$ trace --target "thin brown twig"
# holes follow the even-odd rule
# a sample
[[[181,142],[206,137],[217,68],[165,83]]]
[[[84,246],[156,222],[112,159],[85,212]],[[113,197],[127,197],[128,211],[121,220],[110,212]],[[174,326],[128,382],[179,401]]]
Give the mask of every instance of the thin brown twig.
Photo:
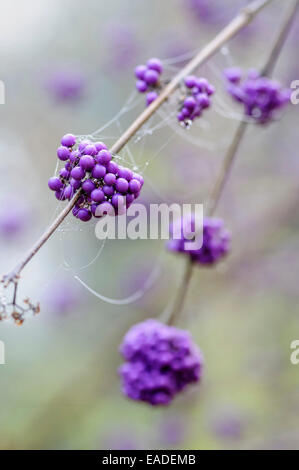
[[[216,209],[229,176],[231,169],[239,148],[249,124],[249,121],[241,121],[237,128],[231,143],[225,156],[221,167],[219,175],[213,188],[209,196],[207,204],[207,215],[212,216]],[[263,76],[269,76],[272,74],[288,35],[299,7],[299,0],[295,0],[287,12],[285,21],[284,21],[277,38],[271,50],[266,62],[261,70]],[[183,275],[168,323],[173,325],[181,313],[192,276],[194,268],[194,263],[190,258],[186,261]]]

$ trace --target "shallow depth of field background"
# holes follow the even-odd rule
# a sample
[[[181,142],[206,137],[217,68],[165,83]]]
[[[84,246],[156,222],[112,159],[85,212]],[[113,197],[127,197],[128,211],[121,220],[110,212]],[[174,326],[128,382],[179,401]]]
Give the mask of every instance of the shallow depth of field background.
[[[205,372],[200,386],[191,388],[167,408],[153,408],[126,400],[120,393],[117,369],[121,361],[117,348],[126,330],[135,323],[149,317],[159,317],[172,300],[182,274],[184,259],[164,251],[164,241],[108,241],[99,257],[94,260],[101,246],[94,234],[94,224],[79,223],[71,216],[23,272],[20,296],[41,301],[41,314],[20,327],[0,324],[0,338],[6,344],[6,365],[0,367],[0,449],[143,449],[171,448],[194,449],[299,448],[299,367],[290,363],[290,342],[299,337],[298,294],[299,247],[298,238],[299,168],[297,132],[299,107],[289,106],[282,120],[264,129],[251,127],[247,133],[217,212],[226,222],[232,233],[232,254],[216,269],[196,269],[180,326],[190,328],[205,357]],[[0,226],[11,217],[19,222],[14,236],[3,229],[0,235],[1,274],[7,271],[54,217],[60,206],[46,185],[56,166],[56,150],[62,135],[68,132],[87,134],[99,128],[115,116],[134,89],[133,68],[153,56],[167,59],[200,48],[225,24],[245,1],[216,2],[220,11],[214,22],[200,20],[187,8],[188,0],[140,1],[51,0],[6,1],[1,4],[0,27],[1,77],[6,87],[6,105],[1,105],[0,149],[1,153]],[[141,202],[204,202],[215,179],[226,149],[238,123],[212,109],[189,131],[182,131],[175,120],[129,146],[144,171],[145,183]],[[226,94],[220,70],[228,65],[261,66],[288,3],[279,1],[267,8],[253,25],[236,38],[199,73],[208,77],[229,109],[239,110]],[[287,86],[299,77],[298,54],[299,29],[295,24],[274,74]],[[106,303],[87,292],[74,277],[78,276],[100,294],[115,299],[125,298],[143,287],[158,265],[160,275],[142,298],[128,306],[119,306]],[[121,128],[115,123],[102,133],[103,140],[111,143],[144,107],[142,101],[122,119]],[[61,94],[61,83],[66,77],[75,81],[73,96]],[[164,118],[160,117],[149,124],[148,129],[157,125]],[[192,144],[191,139],[204,141],[202,145]],[[120,153],[128,162],[128,154],[124,151]]]

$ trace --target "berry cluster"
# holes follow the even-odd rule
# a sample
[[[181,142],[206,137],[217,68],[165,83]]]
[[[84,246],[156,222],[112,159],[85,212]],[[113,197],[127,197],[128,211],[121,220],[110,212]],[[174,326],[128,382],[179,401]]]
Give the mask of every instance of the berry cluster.
[[[223,222],[221,219],[213,218],[204,218],[203,225],[203,242],[201,248],[193,250],[186,246],[186,243],[189,242],[196,229],[194,214],[182,219],[177,222],[179,229],[173,226],[170,234],[181,233],[181,237],[172,239],[167,243],[167,247],[170,251],[182,253],[186,254],[190,257],[192,261],[203,265],[211,265],[215,263],[225,256],[228,252],[230,247],[230,235]]]
[[[73,215],[83,221],[89,221],[93,216],[100,217],[106,214],[117,215],[124,212],[139,195],[144,181],[141,175],[135,173],[128,168],[118,165],[113,159],[105,144],[101,142],[92,143],[88,140],[81,141],[77,146],[75,135],[67,134],[61,139],[61,145],[57,151],[57,155],[60,160],[65,162],[65,166],[59,171],[59,176],[50,178],[48,182],[49,188],[54,191],[57,199],[62,200],[71,199],[79,189],[81,191],[81,195],[78,199],[73,209]]]
[[[204,110],[210,107],[210,96],[214,94],[215,90],[213,86],[209,83],[207,79],[203,78],[199,78],[194,76],[187,76],[184,81],[186,89],[186,95],[181,103],[179,112],[177,116],[178,121],[186,127],[190,127],[193,120],[201,116]]]
[[[146,103],[148,107],[158,96],[158,92],[160,88],[160,82],[159,84],[160,76],[163,71],[162,63],[159,59],[155,58],[148,59],[147,65],[140,65],[135,68],[135,76],[137,79],[136,86],[137,90],[141,93],[147,92],[146,99]]]
[[[127,362],[121,366],[119,372],[122,378],[122,387],[123,393],[133,400],[148,402],[152,405],[168,405],[172,399],[190,383],[199,381],[202,373],[203,361],[201,351],[193,342],[189,332],[167,325],[153,319],[149,319],[132,327],[125,336],[120,348],[121,353]]]
[[[282,88],[281,84],[274,80],[261,76],[257,70],[253,69],[249,71],[246,77],[242,81],[242,72],[239,68],[225,69],[225,76],[229,83],[228,87],[228,91],[233,98],[238,102],[243,104],[245,115],[252,118],[259,124],[266,124],[275,118],[276,112],[287,104],[290,100],[290,90]]]

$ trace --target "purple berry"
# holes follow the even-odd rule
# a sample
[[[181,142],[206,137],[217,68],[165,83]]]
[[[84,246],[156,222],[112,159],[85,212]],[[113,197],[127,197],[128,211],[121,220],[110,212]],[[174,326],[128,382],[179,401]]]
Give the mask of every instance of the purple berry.
[[[184,81],[185,81],[185,84],[187,88],[192,89],[196,84],[196,77],[194,76],[187,76]]]
[[[146,82],[142,80],[138,80],[136,83],[136,87],[138,91],[142,93],[146,92],[148,87],[147,88],[147,84]]]
[[[129,181],[131,180],[133,176],[133,172],[128,168],[119,166],[118,170],[118,174],[119,178],[123,178]]]
[[[77,180],[73,178],[70,179],[70,184],[74,189],[75,190],[79,189],[81,185],[81,181],[79,180]]]
[[[71,152],[70,151],[67,147],[63,146],[60,146],[57,150],[57,154],[58,158],[62,161],[64,161],[68,160]]]
[[[109,163],[112,157],[110,152],[107,150],[103,149],[98,153],[97,160],[99,164],[105,165]]]
[[[116,181],[115,186],[118,192],[123,193],[127,192],[129,185],[128,181],[126,179],[122,178],[118,178]]]
[[[58,191],[63,188],[63,183],[61,181],[58,177],[51,177],[48,181],[48,187],[53,191]]]
[[[161,60],[157,58],[152,58],[148,60],[147,65],[148,69],[154,70],[160,74],[163,72],[163,66]]]
[[[79,166],[76,166],[71,172],[71,177],[76,180],[80,180],[85,177],[85,173],[84,169]]]
[[[204,93],[199,93],[196,95],[196,99],[200,107],[202,107],[204,109],[209,107],[210,105],[210,100],[206,94]]]
[[[70,200],[73,196],[74,194],[74,190],[73,186],[70,185],[68,186],[64,189],[64,196],[65,198]]]
[[[118,166],[115,162],[111,161],[110,161],[107,166],[107,172],[115,174],[118,174],[119,167]]]
[[[89,179],[86,179],[82,184],[82,189],[89,195],[95,189],[95,185],[93,181]]]
[[[184,108],[185,106],[188,110],[193,111],[196,106],[196,101],[194,97],[190,96],[188,97],[184,100]]]
[[[89,144],[85,146],[84,151],[84,155],[89,155],[93,156],[97,154],[97,151],[98,153],[96,146],[92,144]]]
[[[98,152],[102,150],[107,150],[107,146],[102,142],[95,142],[94,145],[97,151]]]
[[[82,141],[81,141],[78,147],[78,150],[82,153],[84,151],[85,147],[91,143],[89,140],[84,140]]]
[[[77,217],[82,221],[86,222],[88,221],[92,218],[92,214],[91,213],[88,209],[84,208],[80,208],[77,213]]]
[[[76,151],[72,151],[70,155],[69,160],[72,163],[77,163],[77,162],[81,156],[81,152],[80,154],[79,150],[74,150]]]
[[[95,162],[93,157],[89,155],[83,155],[80,160],[80,167],[85,170],[89,171],[92,170],[95,165]]]
[[[111,173],[107,173],[104,177],[104,181],[106,185],[111,186],[115,183],[116,179],[116,178],[115,174]]]
[[[93,169],[92,172],[92,177],[98,179],[100,179],[104,177],[106,173],[106,167],[100,164],[96,164]]]
[[[112,186],[104,185],[102,189],[106,196],[111,197],[114,193],[114,188]]]
[[[235,68],[226,69],[224,72],[226,79],[232,83],[237,83],[241,80],[242,76],[242,72],[240,68],[234,67]]]
[[[61,141],[61,145],[67,147],[72,147],[76,142],[76,137],[72,134],[66,134],[62,137]]]
[[[140,182],[136,179],[132,179],[129,184],[129,188],[131,193],[135,193],[134,194],[139,192],[141,188],[141,186]]]
[[[151,86],[156,85],[159,79],[159,75],[157,71],[149,69],[145,72],[144,77],[144,79],[147,85]]]
[[[158,96],[158,93],[154,91],[150,91],[152,92],[147,93],[146,98],[146,103],[148,107],[153,101],[155,101]]]
[[[140,80],[143,80],[145,72],[147,71],[147,67],[144,65],[140,65],[135,68],[135,77]]]
[[[59,174],[62,178],[67,179],[68,179],[70,175],[70,170],[69,172],[66,168],[62,168],[59,172]]]
[[[105,199],[105,195],[103,191],[100,189],[94,189],[91,193],[91,199],[96,202],[101,202]]]
[[[117,193],[113,195],[111,201],[112,205],[116,208],[123,207],[125,207],[125,197],[121,194],[117,194]]]

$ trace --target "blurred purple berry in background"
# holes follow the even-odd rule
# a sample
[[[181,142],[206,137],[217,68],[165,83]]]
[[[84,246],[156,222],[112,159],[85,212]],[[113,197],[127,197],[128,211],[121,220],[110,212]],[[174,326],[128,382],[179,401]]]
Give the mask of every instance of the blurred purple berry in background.
[[[220,409],[214,413],[210,421],[210,425],[209,426],[212,433],[218,438],[222,440],[237,440],[242,438],[245,431],[248,423],[244,413],[241,413],[238,409],[231,407]]]
[[[105,34],[106,40],[105,45],[109,53],[107,58],[108,66],[114,69],[124,69],[129,68],[136,62],[140,47],[140,41],[133,26],[131,26],[126,22],[110,22],[105,29]]]
[[[203,358],[200,350],[193,342],[189,332],[162,323],[154,319],[149,319],[132,327],[125,336],[119,350],[127,362],[120,367],[119,372],[122,379],[122,390],[125,395],[134,400],[147,402],[152,405],[168,405],[176,395],[184,389],[188,384],[197,382],[201,379],[203,364]]]
[[[52,70],[48,69],[45,79],[45,87],[54,100],[61,102],[68,103],[76,102],[82,98],[87,86],[87,75],[83,72],[81,67],[73,65],[60,65],[54,68],[53,66]]]
[[[186,249],[185,242],[190,242],[190,238],[184,238],[192,235],[196,229],[194,215],[190,214],[183,219],[174,223],[171,229],[171,235],[177,232],[175,224],[179,224],[178,226],[181,230],[181,238],[177,239],[170,239],[166,245],[169,250],[174,252],[183,253],[190,256],[191,260],[197,263],[205,265],[211,265],[222,259],[228,252],[230,247],[230,235],[223,222],[221,219],[213,218],[204,218],[203,225],[203,243],[201,248],[193,250]]]
[[[181,445],[186,433],[186,419],[177,415],[171,415],[173,416],[168,416],[161,420],[160,425],[158,431],[158,442],[163,445],[170,446],[179,446]]]
[[[24,234],[25,231],[32,222],[30,215],[31,212],[24,202],[14,198],[9,199],[1,202],[0,209],[0,236],[8,240],[16,239],[17,238]]]
[[[246,76],[240,69],[234,68],[223,71],[228,84],[227,90],[234,100],[244,105],[244,114],[251,118],[258,124],[266,124],[275,119],[278,115],[278,111],[285,107],[290,101],[291,89],[283,88],[280,83],[275,80],[261,76],[257,70],[253,69],[248,71]]]
[[[110,431],[100,439],[100,450],[136,450],[140,449],[140,443],[135,432],[131,429],[126,428],[122,429],[118,425],[114,431]],[[141,448],[144,449],[144,447]]]
[[[82,293],[80,293],[74,282],[62,276],[57,276],[53,281],[48,284],[44,293],[43,298],[43,303],[51,313],[56,314],[66,314],[73,313],[80,306],[82,299]]]

